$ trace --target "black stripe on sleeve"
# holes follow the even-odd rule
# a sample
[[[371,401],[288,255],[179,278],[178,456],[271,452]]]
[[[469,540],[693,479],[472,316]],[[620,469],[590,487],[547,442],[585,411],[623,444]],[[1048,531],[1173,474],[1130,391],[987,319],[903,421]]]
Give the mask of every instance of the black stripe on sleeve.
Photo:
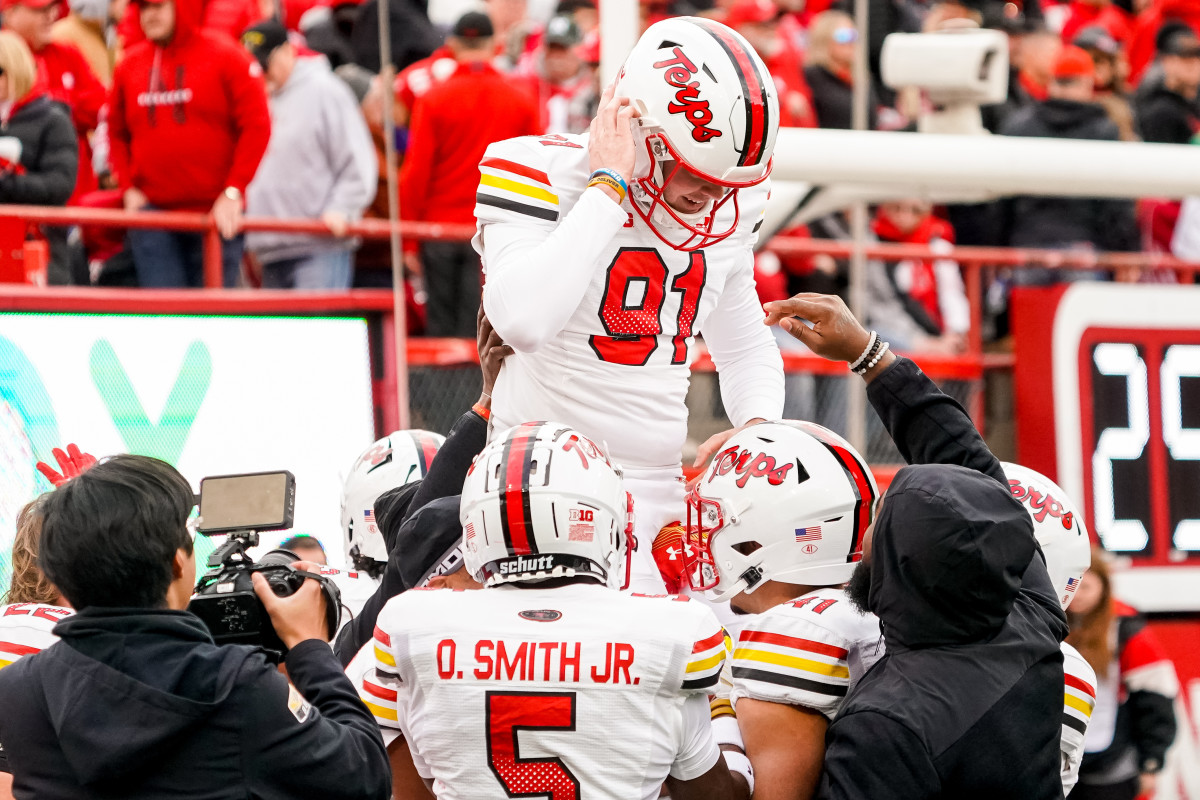
[[[1086,734],[1087,723],[1069,714],[1064,713],[1063,718],[1063,725],[1073,728],[1081,734]]]
[[[755,680],[767,683],[787,686],[826,695],[841,697],[847,695],[848,686],[836,686],[793,676],[742,667],[734,666],[732,670],[733,677],[748,680]]]
[[[476,199],[478,203],[492,206],[506,210],[554,222],[559,219],[559,212],[534,206],[495,196],[477,193]]]
[[[720,676],[719,671],[707,677],[688,680],[683,681],[681,685],[681,689],[686,690],[691,690],[702,689],[714,686],[718,683]]]

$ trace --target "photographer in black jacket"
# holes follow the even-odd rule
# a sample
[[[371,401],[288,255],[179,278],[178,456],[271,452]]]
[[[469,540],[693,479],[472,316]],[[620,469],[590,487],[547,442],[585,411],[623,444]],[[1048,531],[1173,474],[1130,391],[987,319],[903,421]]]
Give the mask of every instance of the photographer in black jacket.
[[[869,398],[909,466],[899,472],[882,501],[879,515],[866,537],[863,558],[847,589],[853,603],[879,617],[887,652],[852,689],[826,735],[826,757],[818,797],[921,800],[939,798],[1050,800],[1062,797],[1059,755],[1064,674],[1059,646],[1068,629],[1034,536],[1031,518],[1012,495],[1004,472],[961,407],[943,393],[910,361],[879,349],[838,297],[801,295],[766,305],[768,323],[778,323],[818,355],[852,363],[869,350],[862,371]]]
[[[293,687],[267,660],[262,650],[245,646],[216,646],[200,619],[185,611],[195,582],[195,559],[187,522],[195,498],[187,481],[167,463],[143,456],[119,455],[101,462],[45,498],[40,566],[78,612],[54,628],[61,642],[0,672],[0,733],[12,770],[16,798],[160,798],[164,797],[247,798],[389,798],[390,770],[378,729],[327,645],[322,592],[314,580],[286,599],[276,597],[259,574],[254,575],[255,588],[288,651],[286,665]]]

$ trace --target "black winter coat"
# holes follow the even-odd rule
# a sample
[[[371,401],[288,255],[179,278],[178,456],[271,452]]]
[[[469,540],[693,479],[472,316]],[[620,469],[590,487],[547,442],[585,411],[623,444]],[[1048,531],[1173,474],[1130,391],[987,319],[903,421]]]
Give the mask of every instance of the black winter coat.
[[[869,385],[868,396],[910,466],[900,470],[886,495],[875,526],[870,559],[869,609],[879,617],[887,652],[851,691],[827,733],[825,766],[818,798],[1021,800],[1052,800],[1062,797],[1059,762],[1063,673],[1060,643],[1068,629],[1034,536],[1030,516],[1012,496],[1002,470],[961,407],[939,390],[912,362],[902,358]]]
[[[67,112],[47,96],[42,96],[17,108],[6,124],[0,124],[0,137],[16,137],[22,146],[20,162],[25,174],[8,173],[0,177],[0,203],[59,206],[64,205],[74,191],[78,166],[78,145],[73,125]]]
[[[92,608],[80,612],[54,627],[61,641],[0,671],[0,733],[13,775],[15,797],[43,800],[131,800],[169,797],[214,800],[286,800],[299,797],[356,800],[391,798],[390,766],[378,728],[326,643],[311,639],[292,648],[285,659],[293,689],[259,648],[215,645],[200,619],[185,611]]]
[[[804,68],[804,75],[811,91],[815,115],[819,127],[835,129],[852,129],[853,88],[825,67],[818,65],[811,65]],[[868,96],[868,129],[876,129],[878,98],[873,85]]]
[[[1144,141],[1173,144],[1189,144],[1200,128],[1200,105],[1158,84],[1138,92],[1135,98],[1135,109],[1138,125]]]
[[[1004,243],[1014,247],[1061,248],[1089,244],[1102,251],[1133,251],[1141,248],[1133,200],[1048,197],[1014,197],[1004,204]],[[1000,131],[1003,135],[1055,138],[1118,141],[1118,129],[1100,104],[1051,99],[1018,110],[1009,117]]]

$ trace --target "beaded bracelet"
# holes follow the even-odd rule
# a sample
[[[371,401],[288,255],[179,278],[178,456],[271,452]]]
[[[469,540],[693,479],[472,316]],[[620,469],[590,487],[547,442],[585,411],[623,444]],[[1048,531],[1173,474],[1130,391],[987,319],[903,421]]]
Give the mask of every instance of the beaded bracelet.
[[[850,363],[849,367],[852,371],[856,371],[868,358],[872,350],[878,342],[879,338],[877,332],[872,331],[871,335],[865,348],[861,355],[854,361]]]
[[[886,352],[889,350],[890,344],[886,340],[874,355],[871,358],[866,365],[855,371],[858,375],[864,375],[876,366],[880,361]]]
[[[614,170],[606,168],[601,168],[594,171],[589,177],[588,187],[595,185],[606,185],[615,190],[619,196],[619,203],[623,202],[628,193],[628,185],[622,176]]]

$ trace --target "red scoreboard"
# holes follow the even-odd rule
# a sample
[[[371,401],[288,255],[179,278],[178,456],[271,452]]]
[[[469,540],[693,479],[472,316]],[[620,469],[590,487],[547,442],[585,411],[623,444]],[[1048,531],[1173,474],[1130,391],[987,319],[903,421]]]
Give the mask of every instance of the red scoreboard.
[[[1156,284],[1080,283],[1048,289],[1018,289],[1013,292],[1012,318],[1016,355],[1018,461],[1055,479],[1083,508],[1093,538],[1116,555],[1128,558],[1131,569],[1121,571],[1119,588],[1123,598],[1145,611],[1200,611],[1200,287]]]

